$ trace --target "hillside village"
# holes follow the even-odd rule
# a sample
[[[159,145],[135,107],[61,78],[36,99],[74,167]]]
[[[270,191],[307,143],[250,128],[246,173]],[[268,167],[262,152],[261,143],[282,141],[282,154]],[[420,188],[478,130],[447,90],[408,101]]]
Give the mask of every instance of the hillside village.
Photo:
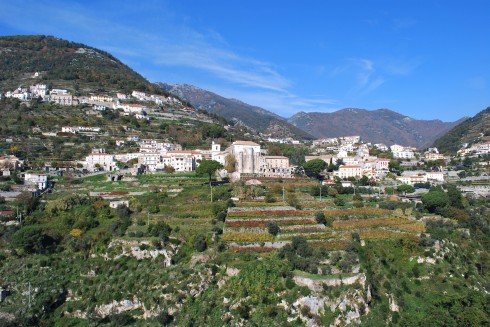
[[[50,71],[22,73],[22,86],[0,93],[0,267],[0,326],[349,326],[484,326],[490,322],[489,236],[490,151],[483,137],[463,145],[458,153],[441,152],[434,146],[421,149],[399,144],[369,143],[360,135],[342,135],[314,140],[254,132],[241,124],[191,106],[185,99],[159,92],[150,82],[139,87],[116,79],[109,90],[106,75],[89,83],[80,78],[72,89],[64,79],[44,80]],[[103,54],[69,47],[68,55]],[[116,84],[132,86],[126,92]]]
[[[290,163],[289,158],[282,156],[267,155],[267,149],[263,149],[259,144],[251,141],[235,141],[225,149],[221,149],[221,145],[213,142],[210,149],[183,150],[181,145],[158,139],[144,139],[135,131],[124,139],[114,139],[119,151],[116,153],[109,153],[103,148],[93,148],[84,160],[74,161],[71,166],[64,167],[80,173],[113,172],[130,166],[132,174],[164,172],[186,172],[195,171],[201,160],[214,160],[225,166],[227,156],[232,156],[235,166],[221,171],[220,176],[236,181],[243,177],[292,178],[301,168]],[[405,171],[394,178],[400,184],[415,185],[429,182],[442,183],[453,175],[444,169],[452,158],[439,153],[437,148],[430,148],[421,153],[417,149],[396,144],[391,145],[363,143],[361,136],[340,136],[342,137],[316,139],[311,142],[310,149],[311,154],[304,157],[305,162],[317,159],[323,160],[327,165],[336,164],[335,170],[324,174],[323,183],[330,184],[336,179],[345,180],[357,180],[365,176],[374,183],[381,181],[390,173],[390,162],[395,160]],[[182,107],[181,111],[191,116],[196,111],[192,108],[184,106],[178,98],[156,95],[134,90],[131,94],[117,93],[113,95],[94,93],[88,96],[74,96],[66,89],[51,89],[45,84],[38,84],[27,87],[20,87],[12,91],[5,92],[4,97],[17,99],[27,104],[33,99],[62,106],[74,106],[82,104],[92,107],[93,111],[87,111],[88,114],[109,110],[117,112],[121,116],[131,116],[141,120],[155,119],[155,109],[162,105]],[[94,137],[103,133],[102,128],[97,126],[63,126],[59,132],[42,132],[47,136],[86,135]],[[45,172],[31,172],[24,176],[26,184],[35,185],[41,192],[49,186],[45,173],[52,171],[50,162],[45,162]],[[464,143],[457,156],[481,156],[489,153],[488,142],[469,145]],[[18,169],[29,169],[28,165],[14,156],[2,160],[4,169],[4,176]],[[306,142],[262,136],[269,143],[300,145]],[[127,143],[138,145],[139,152],[123,152]],[[428,171],[419,170],[428,162],[440,162],[439,166],[434,166]],[[34,73],[32,77],[39,77],[39,73]],[[10,169],[10,162],[15,165]]]

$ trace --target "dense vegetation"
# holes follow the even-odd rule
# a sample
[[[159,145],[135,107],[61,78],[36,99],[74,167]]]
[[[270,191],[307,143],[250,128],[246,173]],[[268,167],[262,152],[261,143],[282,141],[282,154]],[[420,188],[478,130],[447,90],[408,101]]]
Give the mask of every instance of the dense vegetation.
[[[476,114],[475,116],[464,121],[452,129],[443,136],[434,142],[434,146],[438,148],[441,152],[455,154],[461,147],[462,143],[476,143],[486,141],[490,139],[490,107]]]
[[[23,225],[0,225],[0,285],[10,290],[10,294],[0,305],[0,311],[8,314],[0,322],[4,325],[97,325],[108,326],[133,325],[145,317],[145,325],[231,325],[236,324],[281,326],[328,325],[336,319],[348,323],[348,312],[358,312],[363,325],[428,326],[481,326],[490,322],[489,301],[484,292],[489,286],[490,257],[488,253],[490,214],[487,200],[464,197],[454,186],[431,189],[418,205],[374,199],[367,195],[325,190],[322,199],[312,191],[316,182],[303,179],[283,183],[287,202],[294,197],[302,209],[281,209],[281,183],[269,182],[262,186],[231,185],[215,186],[211,203],[207,173],[201,177],[188,174],[151,175],[115,182],[106,182],[103,175],[88,177],[67,185],[60,179],[56,191],[34,204]],[[141,195],[127,195],[131,207],[109,208],[107,198],[87,196],[88,192],[98,191],[104,194],[121,194],[149,190]],[[266,240],[288,242],[282,249],[271,249]],[[425,224],[419,219],[435,212],[443,215],[426,220]],[[229,198],[238,193],[243,200],[234,204]],[[29,282],[31,286],[31,305],[27,307]],[[277,228],[274,232],[269,231],[273,220]],[[337,198],[345,203],[340,207],[335,204]],[[306,229],[289,228],[303,224]],[[21,207],[26,198],[17,200]],[[155,258],[149,253],[160,253]]]
[[[51,36],[36,35],[34,36],[6,36],[0,37],[0,90],[4,91],[11,90],[22,84],[28,83],[32,85],[37,82],[51,85],[56,88],[65,88],[84,94],[91,90],[110,91],[121,91],[129,93],[133,90],[138,90],[156,94],[168,94],[160,88],[150,83],[137,73],[108,53],[85,45],[56,38]],[[39,72],[41,76],[33,78],[34,72]]]

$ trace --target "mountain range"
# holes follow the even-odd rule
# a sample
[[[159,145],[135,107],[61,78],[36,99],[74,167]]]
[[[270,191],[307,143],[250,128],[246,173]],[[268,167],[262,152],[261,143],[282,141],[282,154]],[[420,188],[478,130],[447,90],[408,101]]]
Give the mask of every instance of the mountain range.
[[[65,88],[76,94],[85,94],[92,91],[105,92],[113,92],[120,91],[128,93],[135,89],[155,94],[172,94],[179,97],[195,107],[217,115],[246,127],[257,133],[261,133],[276,138],[285,138],[306,139],[352,135],[361,135],[365,142],[392,144],[394,143],[421,148],[430,146],[433,141],[441,137],[460,122],[443,122],[439,120],[417,120],[387,109],[372,110],[356,109],[344,109],[330,113],[300,112],[287,119],[260,107],[247,104],[235,99],[230,99],[189,84],[175,85],[164,83],[152,83],[110,54],[106,52],[83,44],[60,39],[52,36],[34,35],[32,36],[0,36],[0,90],[4,92],[15,88],[23,84],[47,83],[54,88]],[[463,126],[460,133],[465,132]],[[468,138],[475,134],[469,133]],[[34,76],[35,71],[40,74]]]
[[[217,115],[245,126],[253,131],[269,135],[273,137],[289,137],[303,139],[312,139],[313,137],[306,131],[300,129],[287,122],[285,118],[259,107],[250,105],[236,99],[230,99],[192,85],[182,84],[173,85],[161,82],[156,84],[165,90],[187,101],[195,107]]]
[[[439,120],[417,120],[387,109],[372,110],[356,109],[343,109],[331,113],[301,112],[286,120],[286,119],[265,109],[247,104],[235,99],[229,99],[212,92],[188,84],[178,85],[172,85],[164,83],[156,83],[162,88],[190,102],[194,107],[214,113],[227,119],[237,121],[256,131],[277,136],[296,136],[320,138],[353,135],[361,135],[364,141],[373,143],[398,144],[420,148],[430,146],[434,140],[441,136],[460,122],[443,122]]]
[[[308,132],[314,136],[320,138],[325,138],[336,137],[346,135],[360,135],[365,142],[391,144],[397,144],[422,148],[430,146],[434,140],[441,136],[459,123],[461,121],[451,122],[443,122],[439,120],[417,120],[388,109],[369,110],[361,109],[348,108],[329,113],[310,112],[310,113],[301,112],[291,117],[288,121],[294,125]]]

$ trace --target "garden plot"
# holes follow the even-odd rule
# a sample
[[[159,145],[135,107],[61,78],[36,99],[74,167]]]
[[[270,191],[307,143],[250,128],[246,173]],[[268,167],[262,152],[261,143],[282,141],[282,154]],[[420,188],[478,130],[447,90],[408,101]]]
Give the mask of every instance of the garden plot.
[[[269,252],[288,243],[295,237],[304,237],[315,247],[322,246],[332,250],[344,249],[348,241],[352,239],[353,233],[357,233],[361,239],[418,238],[419,234],[425,231],[425,223],[415,220],[397,216],[394,211],[390,210],[369,207],[345,209],[323,209],[325,202],[307,200],[311,203],[311,210],[298,210],[292,207],[274,205],[269,207],[260,202],[249,202],[247,207],[244,202],[238,207],[229,209],[227,218],[224,224],[224,231],[223,240],[229,243],[230,251],[241,252],[251,251],[256,252]],[[327,226],[317,223],[314,214],[318,212],[322,212],[332,223]],[[272,223],[279,227],[279,232],[276,236],[269,233],[269,227]]]

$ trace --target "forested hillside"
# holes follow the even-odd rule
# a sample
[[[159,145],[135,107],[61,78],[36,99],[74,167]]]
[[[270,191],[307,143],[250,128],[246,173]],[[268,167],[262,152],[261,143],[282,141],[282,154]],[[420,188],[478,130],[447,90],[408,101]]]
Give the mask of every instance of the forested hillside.
[[[135,89],[160,94],[166,94],[164,91],[150,83],[123,63],[108,53],[83,44],[67,41],[51,36],[39,35],[35,36],[6,36],[0,37],[0,89],[4,92],[15,88],[23,84],[47,83],[56,88],[64,88],[79,92],[85,92],[97,90],[130,92]],[[33,76],[37,72],[39,76]]]
[[[452,129],[443,136],[434,142],[434,146],[444,153],[454,153],[461,148],[462,144],[467,143],[469,144],[488,141],[490,140],[490,107],[476,114],[475,116],[464,121]]]

